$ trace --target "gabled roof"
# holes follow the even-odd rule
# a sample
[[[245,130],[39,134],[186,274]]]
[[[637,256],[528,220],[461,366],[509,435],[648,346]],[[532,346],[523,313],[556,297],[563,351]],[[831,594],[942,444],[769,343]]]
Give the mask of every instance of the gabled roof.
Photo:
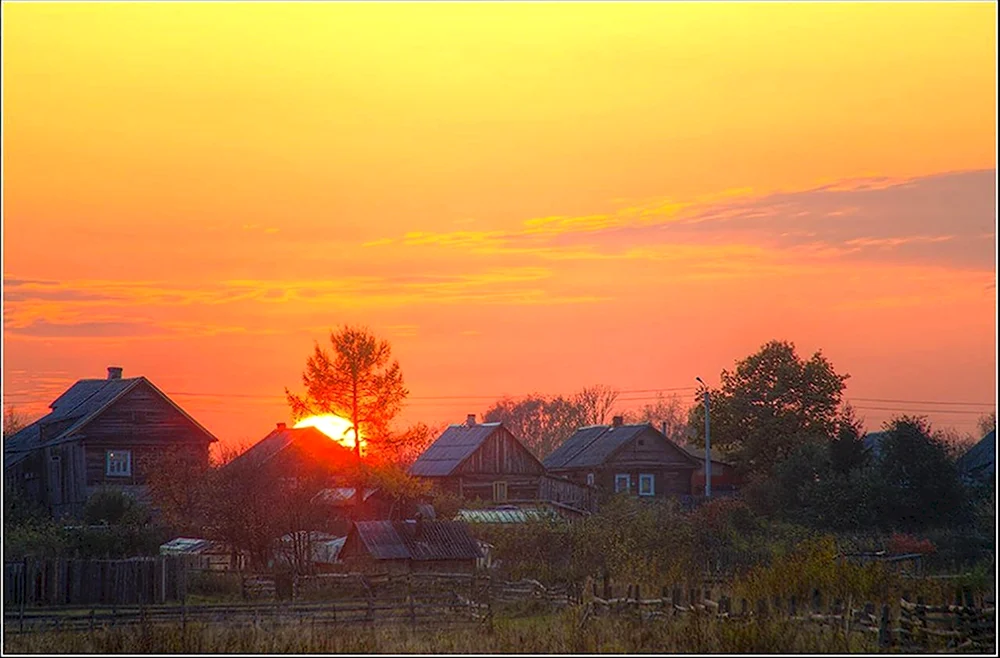
[[[253,467],[260,467],[288,448],[293,445],[320,448],[328,452],[339,451],[346,457],[350,456],[350,450],[313,427],[293,428],[279,426],[258,442],[226,464],[227,467],[238,464]]]
[[[353,504],[357,490],[353,487],[334,487],[322,489],[316,493],[311,502],[337,506],[348,505]],[[365,488],[363,494],[363,500],[366,501],[377,491],[373,488]]]
[[[99,416],[118,400],[141,384],[146,384],[191,422],[213,442],[218,441],[210,432],[185,412],[145,377],[105,379],[84,379],[77,382],[50,404],[51,412],[8,438],[4,441],[5,465],[19,461],[21,457],[15,457],[15,453],[23,453],[47,445],[53,445],[73,440],[82,429]],[[42,441],[42,428],[55,426],[57,434]]]
[[[434,560],[473,559],[483,557],[478,543],[471,537],[465,524],[451,521],[360,521],[354,523],[351,532],[356,535],[372,557],[377,560],[390,559]]]
[[[962,475],[979,476],[991,476],[995,469],[996,429],[986,434],[986,435],[959,458],[956,465]]]
[[[653,431],[669,444],[677,448],[679,454],[693,463],[694,459],[685,451],[665,437],[649,423],[641,424],[613,426],[591,426],[580,428],[552,453],[544,459],[543,464],[548,469],[564,469],[594,467],[602,465],[610,456],[644,431]]]
[[[503,424],[497,422],[493,423],[451,425],[427,448],[409,468],[409,474],[417,476],[441,477],[450,475],[492,435]]]

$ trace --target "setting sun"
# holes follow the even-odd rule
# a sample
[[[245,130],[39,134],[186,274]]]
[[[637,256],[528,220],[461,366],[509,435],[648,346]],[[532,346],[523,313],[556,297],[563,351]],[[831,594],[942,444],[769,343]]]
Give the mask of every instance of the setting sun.
[[[305,418],[295,423],[294,428],[314,427],[331,438],[345,446],[353,449],[355,445],[355,434],[350,421],[334,414],[325,414]],[[363,450],[366,442],[362,437],[361,446]]]

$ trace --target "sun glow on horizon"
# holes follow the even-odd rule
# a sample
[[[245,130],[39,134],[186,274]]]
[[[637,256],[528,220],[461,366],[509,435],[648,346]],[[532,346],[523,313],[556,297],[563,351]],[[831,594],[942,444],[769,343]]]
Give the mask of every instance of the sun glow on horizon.
[[[355,446],[355,434],[350,420],[333,414],[322,414],[301,419],[295,424],[294,428],[314,427],[332,439],[353,450]],[[361,446],[364,451],[366,441],[361,436]]]

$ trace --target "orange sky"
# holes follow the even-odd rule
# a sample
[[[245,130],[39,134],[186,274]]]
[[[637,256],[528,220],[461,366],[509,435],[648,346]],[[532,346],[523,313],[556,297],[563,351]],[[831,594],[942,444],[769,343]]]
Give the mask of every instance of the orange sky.
[[[934,424],[969,431],[995,398],[996,4],[974,4],[313,4],[3,4],[4,401],[35,417],[71,382],[122,364],[126,376],[145,374],[227,443],[255,442],[288,415],[282,388],[295,387],[312,343],[343,322],[361,322],[392,341],[413,396],[404,421],[459,422],[501,394],[568,392],[602,382],[626,391],[691,387],[697,374],[714,386],[721,371],[774,337],[794,341],[804,356],[820,348],[849,379],[848,393],[872,429],[902,407],[927,412]],[[988,403],[962,406],[878,402],[871,399]]]

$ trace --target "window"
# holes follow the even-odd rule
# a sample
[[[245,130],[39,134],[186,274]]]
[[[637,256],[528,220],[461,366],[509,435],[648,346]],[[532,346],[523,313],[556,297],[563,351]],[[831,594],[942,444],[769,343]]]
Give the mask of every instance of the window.
[[[655,496],[654,479],[654,474],[639,474],[639,496]]]
[[[594,486],[595,482],[595,474],[593,473],[588,473],[586,478],[586,482],[588,486]]]
[[[493,500],[499,502],[507,500],[507,483],[503,481],[493,482]]]
[[[106,476],[124,477],[131,476],[131,452],[127,450],[106,451]]]
[[[624,492],[628,492],[630,489],[630,474],[616,474],[615,479],[615,493]]]

